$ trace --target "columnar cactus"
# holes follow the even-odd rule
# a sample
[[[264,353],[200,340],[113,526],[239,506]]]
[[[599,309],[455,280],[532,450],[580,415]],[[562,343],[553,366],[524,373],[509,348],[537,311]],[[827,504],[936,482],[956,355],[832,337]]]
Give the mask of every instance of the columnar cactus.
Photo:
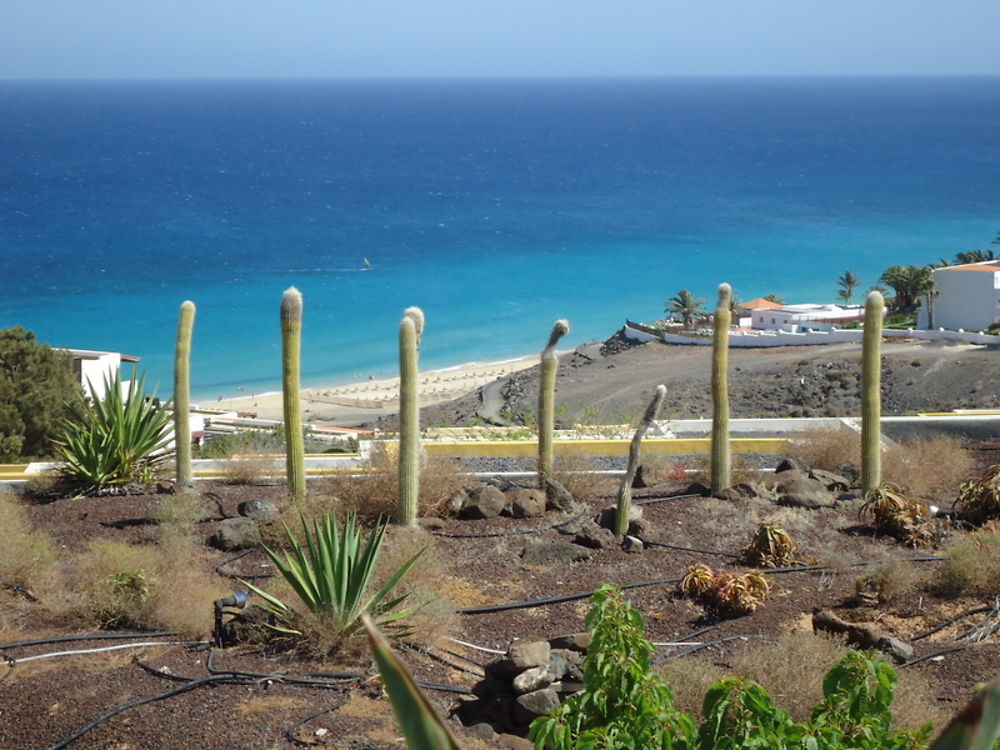
[[[173,405],[176,455],[176,479],[179,485],[190,485],[192,481],[191,455],[192,447],[190,424],[190,360],[192,333],[196,310],[195,303],[186,300],[180,306],[176,345],[175,349]]]
[[[884,310],[884,302],[882,294],[877,291],[871,291],[867,298],[864,319],[861,394],[862,428],[862,492],[867,493],[881,484],[880,429],[880,407],[881,345]]]
[[[731,286],[723,282],[718,289],[718,301],[714,316],[714,326],[712,379],[713,416],[711,450],[711,485],[713,492],[717,493],[729,487],[731,483],[730,475],[731,469],[729,435],[728,365],[729,331],[731,320]]]
[[[301,335],[303,303],[301,293],[293,286],[283,293],[280,311],[282,338],[282,386],[286,451],[286,473],[290,496],[296,504],[304,501],[306,493],[305,463],[300,388],[300,369]]]
[[[626,474],[619,489],[616,515],[615,534],[621,538],[627,533],[631,509],[631,489],[638,469],[640,454],[641,442],[650,425],[658,418],[666,393],[666,386],[661,384],[656,387],[654,396],[644,413],[637,427],[630,445]]]
[[[420,442],[418,384],[418,358],[420,342],[424,326],[424,314],[419,307],[410,307],[405,311],[400,323],[399,336],[400,388],[400,430],[398,475],[399,479],[397,522],[400,526],[415,526],[418,512],[419,482]]]
[[[555,386],[558,363],[555,348],[558,341],[569,332],[569,322],[563,318],[554,323],[547,346],[541,354],[541,369],[538,408],[538,479],[540,483],[552,478],[553,467],[554,416]]]

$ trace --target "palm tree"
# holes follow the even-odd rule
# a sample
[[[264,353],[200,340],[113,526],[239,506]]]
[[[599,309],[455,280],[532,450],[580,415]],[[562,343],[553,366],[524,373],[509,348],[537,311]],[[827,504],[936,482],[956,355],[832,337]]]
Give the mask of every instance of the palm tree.
[[[933,279],[930,266],[903,266],[895,265],[888,268],[882,273],[880,280],[893,289],[895,293],[892,305],[897,312],[910,312],[916,307],[917,299],[933,287]]]
[[[859,279],[852,270],[848,269],[838,278],[837,283],[841,288],[838,292],[839,297],[849,304],[852,298],[854,289],[861,283]]]
[[[955,257],[955,262],[959,264],[966,264],[997,260],[996,253],[992,250],[972,250],[974,251],[958,252]],[[994,244],[1000,244],[995,242]]]
[[[692,325],[694,318],[704,314],[703,309],[705,301],[694,297],[689,290],[681,289],[675,296],[668,299],[665,306],[665,312],[669,314],[675,314],[680,316],[684,327],[688,329]]]
[[[781,296],[775,293],[769,293],[762,298],[781,306],[785,306],[785,301]]]

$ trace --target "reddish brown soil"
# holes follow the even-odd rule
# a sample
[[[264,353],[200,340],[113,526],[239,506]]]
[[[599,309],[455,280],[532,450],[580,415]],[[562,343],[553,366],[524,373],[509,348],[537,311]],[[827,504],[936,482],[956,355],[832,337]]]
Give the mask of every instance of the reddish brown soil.
[[[653,547],[636,556],[617,549],[595,551],[591,561],[551,570],[524,570],[517,555],[529,539],[568,539],[552,527],[561,517],[525,520],[447,521],[436,537],[438,556],[445,564],[438,591],[461,606],[502,603],[591,591],[606,580],[621,584],[682,576],[691,564],[728,565],[750,537],[758,519],[778,515],[800,545],[799,559],[808,562],[836,560],[840,569],[774,575],[775,596],[754,613],[731,620],[712,619],[703,609],[677,594],[673,583],[636,587],[627,594],[645,618],[652,641],[675,640],[712,625],[699,642],[746,634],[751,639],[728,641],[700,652],[717,664],[729,665],[739,652],[807,625],[814,607],[833,608],[845,619],[869,621],[905,640],[970,607],[989,602],[944,599],[935,594],[932,583],[941,568],[940,562],[914,562],[924,583],[912,593],[882,609],[858,608],[854,599],[854,573],[844,562],[915,555],[892,539],[880,538],[857,517],[857,500],[831,510],[789,512],[763,500],[730,502],[701,498],[660,500],[681,488],[665,485],[635,492],[656,530],[656,539],[676,547]],[[0,646],[13,667],[0,668],[0,747],[10,750],[49,748],[118,706],[179,687],[178,680],[208,677],[207,659],[212,652],[215,670],[259,674],[203,686],[119,713],[68,746],[75,748],[169,750],[184,748],[236,748],[274,750],[318,743],[340,748],[403,748],[366,656],[307,661],[285,653],[263,653],[254,649],[192,650],[182,646],[145,647],[15,665],[17,660],[36,654],[109,645],[112,641],[83,641],[23,647]],[[65,499],[41,504],[24,500],[33,526],[46,532],[68,556],[98,537],[152,545],[150,519],[170,496],[145,494],[111,498]],[[581,630],[586,598],[545,606],[458,617],[454,637],[489,648],[505,649],[514,638],[549,637]],[[980,683],[1000,673],[1000,647],[994,641],[910,666],[930,679],[936,699],[951,713]],[[486,654],[448,643],[424,652],[406,650],[401,655],[420,679],[466,689],[472,686]],[[78,634],[53,620],[46,601],[31,602],[14,590],[0,589],[0,608],[25,638]],[[283,496],[281,488],[201,487],[206,514],[218,519],[220,508],[206,492],[216,491],[224,514],[235,514],[240,499]],[[288,685],[288,677],[344,670],[364,674],[362,681],[344,685]],[[222,568],[237,588],[236,576],[257,574],[267,559],[256,552]],[[914,643],[917,658],[940,650],[957,628],[950,628]],[[431,690],[431,699],[443,713],[452,710],[463,695]],[[345,706],[307,721],[291,741],[285,733],[306,716],[346,701]],[[215,567],[233,554],[212,551],[203,575],[220,576]],[[206,638],[212,626],[211,601],[190,602],[203,614]],[[982,465],[998,461],[994,445],[975,452]],[[457,728],[468,747],[493,747]],[[209,519],[196,527],[206,541],[218,522]],[[145,671],[139,661],[158,671],[168,667],[170,675]]]

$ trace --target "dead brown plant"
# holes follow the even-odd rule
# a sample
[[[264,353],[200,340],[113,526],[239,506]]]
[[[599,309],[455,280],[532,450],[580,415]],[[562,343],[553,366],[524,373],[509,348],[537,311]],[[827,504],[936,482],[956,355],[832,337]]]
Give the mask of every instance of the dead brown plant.
[[[576,453],[558,453],[555,458],[553,478],[565,487],[576,501],[583,503],[592,503],[611,496],[616,492],[619,481],[609,475],[596,473],[601,468],[595,456]]]
[[[919,577],[913,565],[897,558],[890,558],[868,568],[866,572],[855,579],[855,587],[859,598],[863,600],[871,600],[879,604],[891,603],[914,591],[919,581]]]
[[[1000,534],[995,523],[991,523],[978,530],[956,538],[946,549],[947,562],[936,587],[944,594],[956,596],[965,595],[992,596],[1000,594]]]
[[[398,487],[398,458],[395,451],[383,445],[376,445],[372,450],[368,472],[352,475],[336,475],[323,483],[322,493],[336,498],[338,510],[345,512],[355,510],[361,519],[374,520],[380,516],[395,517],[397,509]],[[439,516],[448,514],[448,503],[462,488],[467,481],[462,475],[459,463],[450,457],[427,456],[422,463],[419,482],[418,516]]]
[[[234,485],[252,485],[259,479],[282,473],[283,469],[282,457],[276,454],[268,454],[246,455],[232,455],[225,459],[220,483]]]
[[[950,503],[957,495],[961,483],[973,474],[974,464],[969,452],[963,449],[961,441],[945,436],[926,439],[919,439],[890,444],[882,453],[882,480],[904,487],[909,495],[927,500],[932,499]]]
[[[800,432],[790,441],[785,454],[805,468],[821,469],[844,475],[849,479],[858,475],[861,463],[860,444],[860,436],[845,429],[817,428]]]

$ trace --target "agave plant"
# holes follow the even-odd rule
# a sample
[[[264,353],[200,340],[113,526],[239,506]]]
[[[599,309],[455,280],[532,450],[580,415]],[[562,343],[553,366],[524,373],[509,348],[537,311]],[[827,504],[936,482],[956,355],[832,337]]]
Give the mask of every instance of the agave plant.
[[[60,422],[60,436],[53,442],[63,463],[61,473],[75,489],[84,493],[99,493],[112,486],[147,481],[152,478],[153,469],[171,456],[168,447],[171,437],[169,411],[160,405],[153,392],[148,398],[145,393],[145,378],[132,376],[125,394],[118,373],[114,377],[105,379],[103,399],[89,399],[81,404],[67,405],[67,414]]]
[[[311,526],[302,518],[305,547],[301,545],[293,533],[285,526],[289,550],[283,556],[264,545],[264,550],[308,610],[324,617],[326,625],[336,632],[349,636],[357,635],[362,629],[361,614],[368,614],[376,624],[388,630],[399,629],[398,621],[412,614],[414,609],[392,611],[405,600],[406,595],[389,598],[393,590],[422,554],[422,549],[402,565],[378,591],[368,593],[388,523],[381,518],[365,543],[354,512],[346,516],[341,531],[334,516],[328,514]],[[301,636],[301,631],[291,627],[295,618],[294,610],[276,597],[245,581],[247,586],[264,600],[263,607],[285,624],[273,626],[277,631]]]
[[[767,568],[784,567],[792,564],[797,546],[787,531],[780,526],[770,523],[760,523],[750,543],[743,551],[743,558],[748,564]]]
[[[866,493],[864,502],[859,511],[860,515],[870,514],[877,531],[897,537],[912,547],[924,546],[932,540],[928,509],[923,503],[918,500],[908,498],[898,486],[890,483],[883,483]]]
[[[740,616],[755,611],[767,598],[773,586],[762,573],[751,571],[740,573],[732,571],[714,571],[705,564],[697,564],[690,567],[688,572],[680,582],[678,587],[681,593],[696,599],[703,605],[722,616]]]

